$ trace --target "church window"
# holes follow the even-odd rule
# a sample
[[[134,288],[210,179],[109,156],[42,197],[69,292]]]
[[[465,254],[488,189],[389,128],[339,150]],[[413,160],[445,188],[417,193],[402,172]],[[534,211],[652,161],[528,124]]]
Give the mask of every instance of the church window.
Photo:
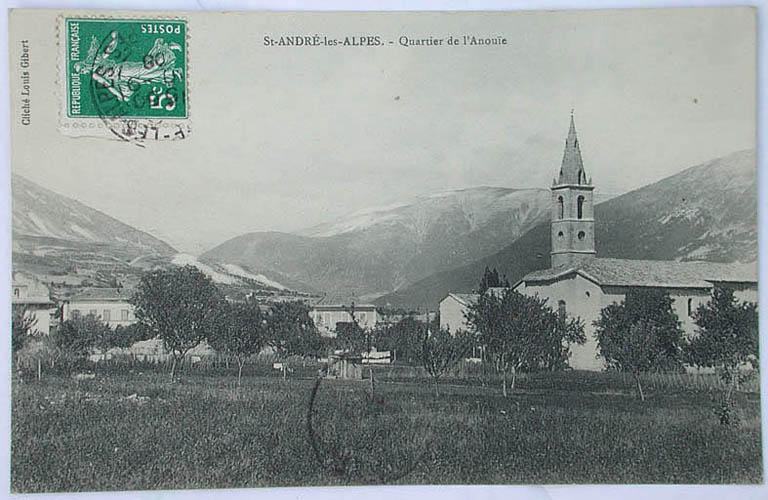
[[[558,218],[563,220],[564,216],[564,201],[562,196],[558,196]]]
[[[578,173],[578,184],[582,184],[582,177],[583,173],[580,169]]]
[[[15,288],[14,291],[14,295],[17,297],[19,297],[20,293],[19,288]]]
[[[590,297],[591,295],[589,291],[585,291],[585,293],[586,297]]]
[[[582,220],[583,216],[583,212],[584,196],[579,195],[577,199],[577,218]]]
[[[585,237],[585,232],[583,231],[579,231],[577,235],[577,236],[579,240],[583,240]]]
[[[558,314],[559,318],[564,319],[566,315],[566,302],[563,300],[559,300],[558,303]]]
[[[558,237],[561,237],[561,239],[564,235],[563,231],[559,231],[558,233]]]
[[[687,303],[687,313],[689,317],[693,315],[693,305],[692,298],[688,298]]]

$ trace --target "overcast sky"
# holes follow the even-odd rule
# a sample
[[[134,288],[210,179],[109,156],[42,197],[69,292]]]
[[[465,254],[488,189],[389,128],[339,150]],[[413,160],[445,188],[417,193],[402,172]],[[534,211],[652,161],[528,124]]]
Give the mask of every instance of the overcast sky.
[[[191,138],[177,143],[139,147],[111,141],[63,138],[57,131],[55,114],[39,134],[49,138],[47,147],[15,151],[13,170],[48,188],[75,199],[161,238],[182,251],[197,254],[241,233],[265,230],[292,231],[318,224],[366,207],[390,204],[433,192],[476,186],[549,187],[559,165],[572,107],[587,171],[600,192],[617,193],[637,188],[701,162],[755,145],[754,23],[749,10],[686,9],[662,11],[599,11],[588,13],[532,13],[488,16],[460,14],[439,16],[296,17],[227,15],[218,18],[190,16]],[[422,47],[338,48],[265,48],[262,37],[296,33],[333,35],[379,34],[385,40],[468,34],[506,37],[508,45],[489,47]]]

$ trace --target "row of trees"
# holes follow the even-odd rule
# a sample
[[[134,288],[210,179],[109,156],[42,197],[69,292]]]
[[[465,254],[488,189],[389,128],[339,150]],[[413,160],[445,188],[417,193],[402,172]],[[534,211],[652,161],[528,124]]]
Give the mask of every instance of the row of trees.
[[[631,289],[621,302],[603,308],[594,324],[599,357],[604,359],[608,368],[633,374],[639,397],[645,399],[640,374],[647,372],[682,372],[685,365],[714,368],[728,384],[727,398],[729,402],[734,389],[748,374],[750,368],[758,369],[758,319],[757,304],[748,301],[740,302],[731,289],[716,287],[709,302],[701,305],[692,315],[699,333],[689,340],[685,336],[668,293],[660,289]],[[484,346],[486,358],[502,377],[502,391],[507,396],[508,377],[513,390],[517,372],[566,368],[572,344],[583,344],[586,340],[583,321],[551,310],[545,299],[528,296],[508,289],[499,294],[484,293],[466,314],[468,323],[478,343]]]
[[[401,357],[411,362],[418,360],[434,379],[436,391],[439,378],[470,351],[474,339],[467,334],[456,336],[439,329],[438,324],[425,324],[407,316],[397,324],[376,329],[363,328],[359,325],[353,305],[348,310],[353,321],[337,324],[337,338],[331,339],[321,337],[309,315],[309,307],[299,302],[283,302],[264,307],[253,301],[228,303],[208,277],[192,266],[182,268],[152,271],[143,276],[131,300],[134,306],[137,319],[149,336],[162,338],[166,349],[173,357],[171,372],[172,379],[177,362],[204,340],[215,350],[233,356],[238,364],[238,386],[240,382],[243,366],[249,358],[268,346],[287,354],[306,356],[320,356],[334,348],[353,355],[370,354],[373,348],[397,350]],[[372,395],[374,390],[373,366],[368,364]]]
[[[544,299],[529,296],[507,289],[500,293],[483,293],[466,314],[471,332],[454,334],[441,330],[438,323],[429,324],[407,317],[396,324],[371,330],[360,327],[351,307],[352,322],[338,325],[338,338],[331,342],[318,334],[306,305],[296,302],[278,303],[266,308],[253,301],[233,303],[226,300],[209,278],[192,266],[152,271],[143,276],[132,299],[138,323],[128,328],[111,329],[96,318],[88,316],[64,321],[50,341],[59,349],[74,353],[86,354],[94,348],[104,352],[113,347],[124,347],[143,339],[159,337],[172,357],[171,379],[175,373],[178,362],[203,341],[219,352],[229,354],[237,360],[239,384],[244,364],[252,356],[269,345],[281,352],[303,356],[322,355],[331,347],[357,354],[370,353],[374,345],[380,349],[397,351],[400,360],[421,364],[433,378],[438,391],[438,379],[462,358],[467,356],[473,345],[482,345],[485,360],[490,362],[501,376],[504,396],[514,389],[517,373],[530,371],[565,369],[572,345],[586,342],[583,321],[552,310]],[[710,302],[698,308],[693,317],[701,332],[690,341],[686,340],[668,294],[661,290],[629,290],[623,302],[605,307],[594,323],[599,356],[603,358],[609,368],[632,373],[635,378],[639,395],[644,398],[639,374],[646,371],[680,371],[684,363],[716,368],[732,387],[738,385],[745,363],[757,367],[758,349],[757,305],[749,302],[738,303],[731,290],[716,288]],[[34,328],[33,321],[21,311],[14,308],[13,329],[14,351],[18,351]],[[481,286],[495,286],[500,280],[493,271],[487,271]],[[369,365],[370,377],[373,385],[373,369]]]
[[[106,353],[113,348],[128,347],[141,340],[159,338],[172,359],[170,374],[172,380],[179,364],[191,350],[205,342],[216,351],[234,358],[238,366],[238,386],[244,366],[251,357],[268,347],[289,355],[320,357],[333,348],[355,356],[365,353],[370,354],[375,344],[380,349],[397,351],[407,362],[423,364],[437,385],[438,379],[471,349],[471,340],[463,334],[458,339],[439,329],[437,323],[429,325],[407,316],[397,324],[383,326],[374,330],[361,327],[357,321],[353,305],[350,310],[352,322],[337,325],[338,338],[330,339],[320,335],[309,315],[309,307],[299,302],[282,302],[264,306],[253,300],[228,302],[212,281],[195,267],[186,267],[151,271],[144,275],[131,298],[137,322],[129,327],[112,328],[93,315],[75,317],[62,322],[52,334],[44,338],[34,335],[34,320],[22,310],[14,310],[13,329],[14,352],[20,351],[29,339],[37,338],[42,345],[35,348],[36,354],[46,353],[53,362],[64,353],[81,360],[94,352]],[[373,386],[373,369],[369,364],[369,375]]]
[[[733,390],[754,370],[759,368],[759,337],[757,304],[747,301],[738,301],[732,289],[715,287],[710,300],[705,304],[700,305],[693,313],[693,319],[698,328],[697,335],[687,340],[672,305],[672,298],[662,290],[638,289],[629,291],[621,303],[609,305],[601,311],[600,317],[594,322],[599,354],[610,368],[631,373],[635,378],[639,398],[644,399],[639,373],[654,371],[682,371],[685,364],[715,369],[728,386],[725,404],[730,405]]]
[[[173,379],[177,364],[190,351],[205,341],[215,350],[231,355],[238,361],[238,386],[244,364],[252,356],[268,346],[285,353],[302,355],[319,354],[323,351],[323,341],[308,314],[309,307],[299,302],[277,303],[266,309],[251,299],[241,302],[228,302],[221,292],[209,278],[195,267],[189,265],[181,268],[151,271],[143,276],[131,300],[137,320],[150,332],[150,336],[162,339],[165,348],[172,356],[171,378]]]
[[[130,326],[112,328],[93,315],[75,317],[64,321],[48,337],[36,334],[34,318],[20,308],[14,308],[12,323],[13,350],[17,354],[31,341],[35,341],[34,351],[39,354],[46,353],[53,361],[62,355],[69,355],[77,359],[84,358],[96,350],[106,357],[108,349],[131,346],[138,341],[153,338],[161,339],[172,360],[170,377],[174,378],[178,364],[190,351],[205,341],[216,351],[233,357],[238,363],[238,384],[240,383],[243,366],[250,357],[268,346],[290,355],[318,355],[324,352],[325,345],[309,316],[307,306],[297,302],[277,303],[266,309],[251,299],[240,303],[229,302],[207,276],[193,266],[151,271],[144,275],[130,300],[135,307],[136,323]]]

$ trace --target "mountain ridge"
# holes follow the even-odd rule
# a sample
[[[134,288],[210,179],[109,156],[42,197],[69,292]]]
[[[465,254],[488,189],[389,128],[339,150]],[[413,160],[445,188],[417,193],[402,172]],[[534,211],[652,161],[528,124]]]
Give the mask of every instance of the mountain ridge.
[[[412,203],[399,203],[386,207],[374,207],[293,234],[272,231],[247,233],[231,239],[201,255],[201,261],[244,265],[253,270],[276,272],[328,293],[329,298],[349,299],[357,297],[374,297],[396,289],[432,273],[493,252],[537,223],[548,213],[549,191],[544,189],[521,189],[494,187],[458,189],[420,198]]]
[[[757,192],[755,151],[751,149],[736,152],[693,166],[666,178],[595,205],[597,256],[633,259],[666,260],[709,260],[717,262],[751,262],[757,259]],[[435,308],[438,302],[449,292],[470,292],[479,281],[485,266],[496,268],[513,283],[530,271],[549,268],[550,228],[547,221],[539,224],[498,252],[461,266],[434,274],[409,286],[379,298],[374,302],[380,305]]]

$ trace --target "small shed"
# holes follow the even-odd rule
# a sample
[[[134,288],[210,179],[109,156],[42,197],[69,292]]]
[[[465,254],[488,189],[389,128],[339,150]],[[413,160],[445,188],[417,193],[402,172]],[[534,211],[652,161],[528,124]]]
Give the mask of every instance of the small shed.
[[[331,354],[328,359],[328,368],[326,378],[341,379],[362,379],[362,359],[360,356],[339,354]]]

